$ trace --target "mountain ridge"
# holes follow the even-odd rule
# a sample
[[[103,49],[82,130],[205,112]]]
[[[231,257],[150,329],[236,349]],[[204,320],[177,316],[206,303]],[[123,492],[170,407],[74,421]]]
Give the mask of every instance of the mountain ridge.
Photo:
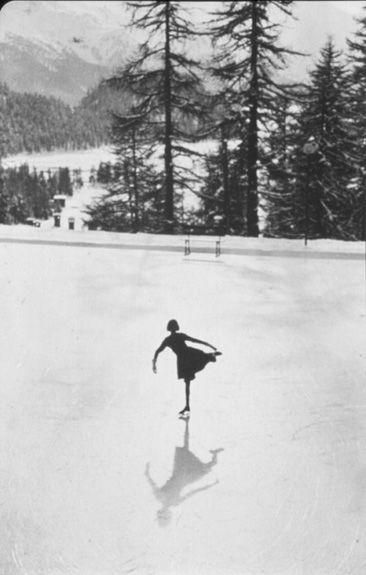
[[[73,107],[104,78],[110,76],[116,68],[121,67],[133,53],[142,37],[140,31],[131,31],[128,26],[129,18],[125,2],[96,0],[71,1],[67,0],[11,0],[0,10],[0,77],[11,89],[21,92],[32,92],[58,97]],[[346,37],[355,32],[356,24],[352,14],[338,8],[333,2],[317,1],[309,2],[294,2],[293,14],[298,20],[282,17],[284,26],[280,39],[282,45],[311,54],[306,58],[289,58],[289,68],[282,74],[297,80],[303,79],[316,60],[320,49],[329,34],[333,35],[337,47],[344,50]],[[201,11],[201,15],[192,17],[201,27],[209,14],[203,12],[204,3],[196,1],[192,15]],[[196,50],[201,54],[208,54],[207,38]],[[209,8],[215,7],[213,2],[208,2]],[[188,9],[192,2],[186,2]]]

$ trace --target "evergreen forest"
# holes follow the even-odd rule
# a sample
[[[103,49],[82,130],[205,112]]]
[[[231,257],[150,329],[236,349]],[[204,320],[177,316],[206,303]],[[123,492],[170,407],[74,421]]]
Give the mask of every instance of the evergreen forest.
[[[24,152],[28,153],[57,150],[78,150],[102,145],[110,141],[110,110],[124,110],[129,96],[122,94],[114,94],[112,90],[102,85],[90,90],[77,106],[72,108],[59,99],[32,93],[20,93],[10,90],[6,84],[0,82],[0,124],[1,128],[0,147],[0,158]]]
[[[301,237],[366,240],[366,184],[365,180],[366,122],[366,10],[355,22],[355,30],[343,54],[337,49],[331,37],[326,38],[315,63],[302,84],[281,80],[291,57],[302,57],[301,52],[282,46],[280,17],[292,18],[294,0],[251,0],[219,2],[200,29],[194,26],[184,3],[167,0],[129,1],[132,27],[144,31],[146,37],[135,56],[90,94],[73,110],[56,100],[27,94],[19,95],[10,92],[4,84],[0,88],[0,116],[4,126],[1,154],[60,147],[77,148],[112,142],[116,163],[99,165],[97,180],[105,187],[105,195],[87,209],[91,225],[102,230],[166,233],[196,232],[291,238]],[[198,52],[186,51],[186,43],[203,36],[210,38],[213,53],[209,60],[201,61]],[[185,207],[183,199],[189,193],[196,198],[195,206]],[[207,153],[204,144],[207,140],[216,142],[215,150]]]
[[[46,220],[54,213],[56,206],[54,199],[56,194],[61,194],[65,196],[71,196],[74,190],[81,187],[83,183],[80,170],[74,170],[71,174],[68,167],[60,168],[55,171],[47,170],[47,172],[34,170],[30,170],[29,165],[25,164],[18,167],[6,169],[0,166],[0,224],[26,224],[28,219]]]

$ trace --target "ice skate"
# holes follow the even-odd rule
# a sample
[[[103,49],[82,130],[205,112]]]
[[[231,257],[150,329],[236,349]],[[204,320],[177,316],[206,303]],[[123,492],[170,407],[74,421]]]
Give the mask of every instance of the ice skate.
[[[218,351],[214,351],[216,352],[213,352],[209,354],[210,356],[210,361],[215,362],[216,362],[216,357],[222,355],[222,353]]]
[[[181,418],[185,419],[190,417],[190,409],[186,407],[184,409],[179,412],[178,416]]]

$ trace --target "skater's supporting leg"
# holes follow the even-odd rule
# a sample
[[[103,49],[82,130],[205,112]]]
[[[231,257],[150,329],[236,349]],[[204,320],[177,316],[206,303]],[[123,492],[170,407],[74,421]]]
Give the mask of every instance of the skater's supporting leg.
[[[185,384],[186,402],[186,410],[189,411],[190,411],[190,385],[191,381],[189,379],[185,379]]]
[[[190,381],[187,377],[184,381],[185,381],[185,389],[186,403],[184,409],[180,412],[178,413],[182,414],[185,412],[190,411]]]

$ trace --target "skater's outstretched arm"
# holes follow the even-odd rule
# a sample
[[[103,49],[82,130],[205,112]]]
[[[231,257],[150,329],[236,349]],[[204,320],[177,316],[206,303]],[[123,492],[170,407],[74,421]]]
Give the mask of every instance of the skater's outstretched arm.
[[[198,339],[190,337],[191,336],[186,335],[185,338],[188,342],[189,341],[200,344],[205,345],[209,347],[215,351],[216,351],[217,348],[208,343]]]
[[[153,491],[155,496],[158,497],[159,492],[159,488],[151,477],[150,472],[150,465],[148,464],[146,464],[145,471],[145,475]]]
[[[164,350],[167,344],[166,345],[166,340],[164,340],[155,352],[152,363],[153,365],[153,372],[156,373],[157,373],[156,363],[158,355]]]

